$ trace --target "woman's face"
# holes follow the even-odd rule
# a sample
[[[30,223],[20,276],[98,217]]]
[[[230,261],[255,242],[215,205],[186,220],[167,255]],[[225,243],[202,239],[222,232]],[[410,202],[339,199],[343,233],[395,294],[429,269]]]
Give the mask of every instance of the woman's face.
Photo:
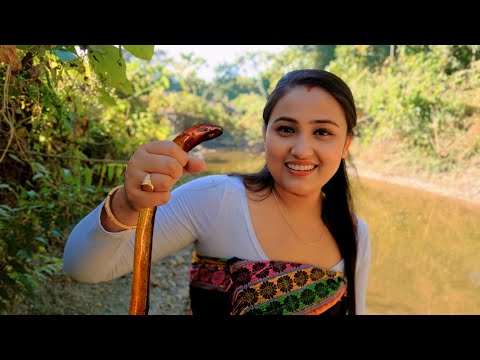
[[[347,122],[342,108],[335,98],[322,88],[316,87],[297,86],[288,92],[284,97],[279,100],[273,109],[268,124],[263,134],[267,165],[278,186],[289,192],[299,195],[319,195],[321,189],[337,171],[342,158],[346,157],[351,138],[347,133]]]

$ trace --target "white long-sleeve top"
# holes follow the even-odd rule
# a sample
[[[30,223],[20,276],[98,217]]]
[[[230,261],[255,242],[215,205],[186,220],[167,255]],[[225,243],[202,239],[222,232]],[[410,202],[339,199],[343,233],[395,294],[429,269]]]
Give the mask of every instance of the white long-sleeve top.
[[[166,257],[194,242],[197,254],[204,256],[226,258],[236,257],[256,261],[269,261],[256,237],[248,209],[246,191],[242,178],[224,175],[212,175],[193,180],[173,190],[169,202],[157,208],[155,218],[152,249],[152,261]],[[92,283],[111,280],[133,271],[135,230],[127,230],[120,232],[108,232],[101,225],[100,216],[104,201],[75,226],[67,241],[64,252],[64,271],[78,281]],[[356,314],[366,314],[366,301],[367,283],[370,260],[370,242],[367,226],[357,215],[358,223],[358,245],[355,280],[356,306]],[[329,270],[344,272],[344,263],[343,259]]]

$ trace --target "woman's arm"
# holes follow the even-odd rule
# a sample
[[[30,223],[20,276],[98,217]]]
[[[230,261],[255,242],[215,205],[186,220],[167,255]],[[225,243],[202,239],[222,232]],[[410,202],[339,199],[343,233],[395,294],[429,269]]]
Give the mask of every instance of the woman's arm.
[[[111,232],[103,227],[100,219],[104,201],[99,206],[77,224],[68,238],[64,251],[64,271],[77,281],[91,283],[106,281],[125,275],[133,270],[135,230],[126,230],[119,232]],[[152,261],[168,256],[192,243],[199,237],[196,224],[198,215],[202,211],[199,207],[199,202],[192,204],[188,191],[184,192],[179,188],[173,191],[170,201],[157,209],[155,220],[152,249]]]
[[[133,258],[133,243],[135,234],[135,230],[128,230],[117,232],[111,232],[106,230],[101,224],[101,215],[104,205],[104,201],[78,223],[69,235],[64,251],[64,271],[78,281],[82,282],[95,283],[112,279],[123,275],[132,270]]]
[[[357,260],[355,282],[356,304],[356,314],[361,315],[366,314],[366,301],[367,295],[368,277],[370,265],[371,253],[370,237],[367,225],[360,219],[358,219],[358,255]]]
[[[64,270],[78,281],[87,282],[98,282],[112,279],[123,275],[133,270],[133,258],[135,238],[135,229],[125,230],[136,224],[141,209],[152,208],[169,203],[171,192],[176,182],[186,173],[195,173],[203,170],[205,166],[204,160],[190,156],[180,147],[172,141],[154,141],[141,145],[130,158],[125,174],[125,184],[107,198],[110,211],[108,216],[105,207],[105,201],[75,226],[67,241],[64,251]],[[163,230],[156,237],[163,236],[163,240],[151,246],[157,248],[156,254],[167,254],[178,247],[168,247],[169,241],[179,244],[184,244],[192,240],[190,231],[187,240],[182,237],[185,231],[176,231],[176,227],[180,226],[177,218],[171,218],[161,222]],[[141,185],[146,174],[150,174],[155,191],[147,192],[142,190]],[[183,222],[181,211],[177,211],[178,217]],[[180,240],[176,242],[175,238],[179,236]]]
[[[171,192],[171,199],[165,204],[157,208],[154,228],[152,250],[152,262],[170,255],[199,239],[209,237],[210,233],[214,228],[221,211],[221,205],[225,190],[225,178],[220,176],[207,176],[195,179],[177,188]],[[126,230],[118,232],[108,231],[100,220],[104,201],[99,206],[78,223],[70,234],[64,252],[64,270],[77,281],[93,283],[110,280],[125,275],[133,270],[135,230]]]

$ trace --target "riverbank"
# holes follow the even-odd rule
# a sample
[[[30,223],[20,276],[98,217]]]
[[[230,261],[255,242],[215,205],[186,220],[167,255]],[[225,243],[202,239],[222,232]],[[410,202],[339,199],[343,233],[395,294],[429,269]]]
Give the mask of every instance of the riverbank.
[[[371,165],[357,162],[354,169],[349,168],[349,171],[357,174],[361,178],[376,180],[409,187],[453,198],[475,205],[480,205],[480,181],[476,178],[462,178],[461,182],[451,174],[446,174],[435,179],[427,177],[422,178],[410,176],[403,174],[396,174],[393,172],[382,172],[372,169]]]
[[[349,171],[362,177],[410,187],[453,198],[475,205],[480,206],[480,154],[472,157],[467,161],[459,162],[452,168],[442,171],[437,170],[439,165],[427,160],[419,158],[414,155],[405,155],[405,150],[400,148],[397,154],[394,146],[383,146],[379,145],[375,147],[363,148],[352,144],[353,167],[349,165]]]

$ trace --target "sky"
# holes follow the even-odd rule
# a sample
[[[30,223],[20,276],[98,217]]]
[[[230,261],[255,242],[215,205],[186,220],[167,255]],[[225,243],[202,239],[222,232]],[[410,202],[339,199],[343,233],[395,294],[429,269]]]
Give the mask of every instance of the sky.
[[[207,80],[211,80],[214,75],[214,67],[222,62],[231,62],[238,55],[244,52],[249,51],[264,50],[276,53],[286,48],[286,45],[156,45],[155,49],[162,49],[167,51],[169,55],[173,56],[174,58],[178,57],[180,53],[193,52],[199,56],[207,60],[208,66],[199,72],[199,76]]]

